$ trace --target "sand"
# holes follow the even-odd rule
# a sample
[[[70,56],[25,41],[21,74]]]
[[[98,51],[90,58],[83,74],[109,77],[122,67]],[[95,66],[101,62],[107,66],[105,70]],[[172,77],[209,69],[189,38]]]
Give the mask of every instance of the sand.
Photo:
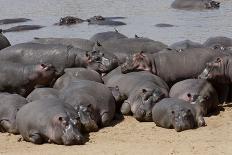
[[[207,155],[232,154],[232,105],[227,105],[220,113],[214,116],[204,118],[208,126],[196,129],[184,131],[179,133],[172,129],[165,129],[158,127],[157,128],[153,122],[145,122],[141,123],[135,120],[133,117],[127,116],[121,121],[115,124],[114,126],[101,129],[100,132],[90,133],[89,138],[90,140],[84,145],[66,146],[51,144],[36,145],[25,141],[18,142],[19,135],[12,135],[5,133],[0,133],[0,154],[10,154],[14,155],[19,154],[28,154],[32,155],[43,154],[52,154],[50,155],[58,154],[93,155],[99,154],[100,155],[121,155],[130,154],[128,155],[142,154],[146,155],[153,154],[161,155],[162,154],[171,154],[169,155],[181,154],[185,155],[194,154],[201,155],[199,154]]]

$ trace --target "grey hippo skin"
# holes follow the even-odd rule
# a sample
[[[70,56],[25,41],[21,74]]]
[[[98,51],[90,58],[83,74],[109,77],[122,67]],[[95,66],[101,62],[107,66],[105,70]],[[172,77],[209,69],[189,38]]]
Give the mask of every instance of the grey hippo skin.
[[[160,23],[155,25],[157,27],[174,27],[174,25],[164,23]]]
[[[11,46],[11,45],[8,39],[2,34],[2,30],[0,28],[0,50],[1,50],[7,47]]]
[[[63,88],[68,86],[72,81],[81,80],[88,80],[97,82],[102,83],[103,83],[102,79],[100,74],[93,70],[88,69],[84,68],[67,68],[63,71],[66,73],[62,75],[62,76],[57,79],[53,87],[54,88],[59,90]]]
[[[192,129],[198,127],[204,126],[206,125],[201,113],[197,111],[195,107],[197,105],[193,105],[183,100],[175,98],[165,98],[159,102],[153,107],[152,112],[152,116],[153,120],[157,126],[165,128],[173,128],[178,132],[185,130]]]
[[[12,27],[8,29],[3,30],[3,33],[10,32],[18,32],[22,31],[35,30],[43,28],[45,26],[37,25],[20,25],[18,26]]]
[[[20,108],[26,104],[27,102],[27,100],[23,97],[19,95],[15,94],[1,93],[0,96],[0,132],[7,132],[15,134],[18,134],[19,132],[16,126],[16,115]]]
[[[116,30],[114,31],[110,31],[97,33],[90,38],[91,41],[95,42],[99,42],[101,43],[105,41],[118,39],[127,38],[128,38],[128,37],[120,33]]]
[[[232,47],[232,39],[227,37],[219,36],[215,36],[217,37],[211,37],[206,40],[203,44],[206,48],[207,47],[214,49],[218,49],[225,50]]]
[[[71,25],[76,24],[83,23],[85,20],[75,17],[71,16],[67,16],[65,17],[61,17],[59,23],[55,23],[55,25]]]
[[[146,38],[125,38],[123,39],[111,40],[103,42],[104,43],[98,43],[94,46],[93,50],[103,52],[101,53],[107,52],[112,53],[118,57],[120,63],[123,63],[128,55],[134,53],[142,51],[149,53],[155,53],[167,47],[167,45],[163,44],[163,43]]]
[[[86,52],[83,50],[77,48],[73,48],[72,46],[59,45],[49,44],[27,43],[22,43],[4,49],[0,51],[0,60],[2,60],[20,63],[27,64],[47,63],[55,66],[57,70],[61,73],[63,72],[64,68],[73,67],[86,67],[87,65],[87,61]]]
[[[209,113],[213,112],[218,108],[219,102],[217,91],[214,88],[207,80],[201,79],[186,79],[188,80],[181,81],[173,85],[170,90],[169,95],[170,97],[174,97],[185,100],[190,102],[195,103],[197,99],[199,100],[198,104],[199,104],[202,112],[204,116],[208,115]]]
[[[177,42],[169,46],[169,48],[174,49],[180,52],[181,52],[185,49],[194,48],[201,48],[205,47],[201,44],[196,42],[194,42],[190,40],[182,40],[184,41]]]
[[[34,101],[27,104],[21,108],[17,114],[16,119],[18,129],[24,140],[37,144],[41,144],[46,142],[66,145],[84,144],[84,138],[80,132],[80,122],[78,116],[72,106],[65,104],[60,100],[56,99],[46,98],[48,99],[43,99]]]
[[[44,44],[59,44],[68,46],[69,45],[73,46],[74,48],[78,48],[83,50],[90,51],[92,50],[94,45],[95,45],[95,42],[90,41],[90,40],[78,38],[34,38],[34,40],[30,42]]]
[[[154,104],[160,100],[165,97],[168,97],[168,93],[169,89],[166,83],[161,79],[157,76],[145,71],[143,72],[136,72],[125,74],[117,74],[117,72],[115,69],[114,73],[110,73],[103,79],[105,84],[109,87],[118,87],[120,94],[122,98],[117,99],[117,97],[115,97],[117,101],[121,100],[125,100],[122,105],[121,110],[122,114],[127,115],[131,113],[132,113],[135,118],[139,121],[152,121],[151,111]],[[120,68],[116,69],[120,71]]]
[[[171,5],[171,7],[177,9],[191,10],[195,10],[212,9],[218,9],[220,6],[220,2],[215,1],[211,0],[175,0]]]
[[[10,24],[24,22],[31,21],[31,19],[23,18],[14,18],[10,19],[1,19],[0,21],[0,25],[6,24]]]
[[[5,92],[15,93],[19,94],[23,96],[27,96],[36,86],[49,86],[51,83],[56,77],[56,69],[51,65],[40,64],[36,65],[26,65],[17,63],[5,62],[1,61],[0,64],[0,91]]]
[[[171,85],[182,80],[190,78],[196,78],[201,73],[204,68],[206,64],[206,63],[211,61],[215,58],[222,55],[226,55],[222,52],[220,52],[209,49],[199,48],[195,48],[193,49],[188,49],[184,50],[187,52],[171,52],[150,54],[141,52],[127,58],[127,61],[121,66],[122,70],[122,73],[128,73],[126,72],[136,71],[147,70],[160,77],[166,82],[170,85]]]
[[[26,99],[27,99],[28,102],[32,102],[33,101],[42,99],[47,98],[59,98],[59,91],[57,89],[51,88],[37,88],[35,89],[28,95]]]
[[[108,126],[112,120],[115,114],[115,101],[113,96],[109,88],[103,84],[97,82],[85,80],[80,80],[72,82],[68,87],[61,89],[60,91],[60,97],[67,103],[71,105],[77,110],[79,105],[80,106],[92,107],[95,113],[95,117],[92,118],[95,123],[100,127]],[[95,127],[95,124],[94,126],[86,124],[87,128],[90,127]],[[90,132],[93,129],[89,129]]]
[[[112,17],[113,18],[109,17],[95,16],[93,17],[92,17],[88,19],[87,20],[88,24],[102,25],[113,26],[119,26],[126,25],[126,23],[120,21],[116,21],[112,20],[115,19]],[[117,17],[115,18],[116,20],[117,18]]]

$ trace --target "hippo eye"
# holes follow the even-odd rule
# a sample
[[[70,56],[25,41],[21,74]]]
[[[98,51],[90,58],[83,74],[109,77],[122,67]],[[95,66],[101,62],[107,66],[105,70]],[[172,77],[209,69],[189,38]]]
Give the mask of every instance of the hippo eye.
[[[61,117],[59,117],[58,120],[61,121],[64,119]]]
[[[172,111],[170,112],[173,114],[176,112]]]

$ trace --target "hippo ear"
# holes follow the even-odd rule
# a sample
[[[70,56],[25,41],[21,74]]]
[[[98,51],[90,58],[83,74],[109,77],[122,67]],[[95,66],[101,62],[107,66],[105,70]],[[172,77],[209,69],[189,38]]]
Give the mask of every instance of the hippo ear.
[[[191,114],[191,110],[189,108],[187,111],[188,114]]]
[[[222,62],[223,61],[222,58],[218,57],[216,60],[216,62]]]
[[[102,46],[98,40],[96,43],[98,47],[99,45],[99,47]]]
[[[142,89],[142,93],[146,93],[148,91],[146,89]]]

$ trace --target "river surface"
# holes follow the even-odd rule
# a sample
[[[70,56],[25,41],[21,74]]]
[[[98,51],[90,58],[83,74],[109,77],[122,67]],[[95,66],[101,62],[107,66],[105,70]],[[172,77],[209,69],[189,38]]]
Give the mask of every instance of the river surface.
[[[32,19],[32,21],[19,24],[0,25],[0,29],[5,29],[13,26],[31,24],[47,26],[39,30],[23,32],[13,32],[5,34],[12,44],[15,44],[32,40],[35,37],[75,37],[88,39],[97,32],[101,32],[114,30],[114,27],[108,26],[89,25],[85,23],[69,26],[54,26],[53,24],[59,21],[60,17],[68,16],[69,15],[78,17],[84,19],[86,19],[95,15],[110,16],[122,16],[127,18],[119,20],[127,23],[127,25],[115,27],[119,30],[118,31],[130,37],[134,37],[135,33],[139,36],[146,37],[169,44],[186,39],[189,39],[194,41],[203,42],[209,37],[214,36],[223,36],[232,37],[232,0],[221,0],[221,7],[217,10],[195,11],[188,11],[172,9],[170,6],[173,0],[0,0],[1,4],[0,15],[0,19],[9,18],[23,17]],[[164,28],[156,27],[155,25],[160,23],[166,23],[174,25],[174,27],[168,27]]]

